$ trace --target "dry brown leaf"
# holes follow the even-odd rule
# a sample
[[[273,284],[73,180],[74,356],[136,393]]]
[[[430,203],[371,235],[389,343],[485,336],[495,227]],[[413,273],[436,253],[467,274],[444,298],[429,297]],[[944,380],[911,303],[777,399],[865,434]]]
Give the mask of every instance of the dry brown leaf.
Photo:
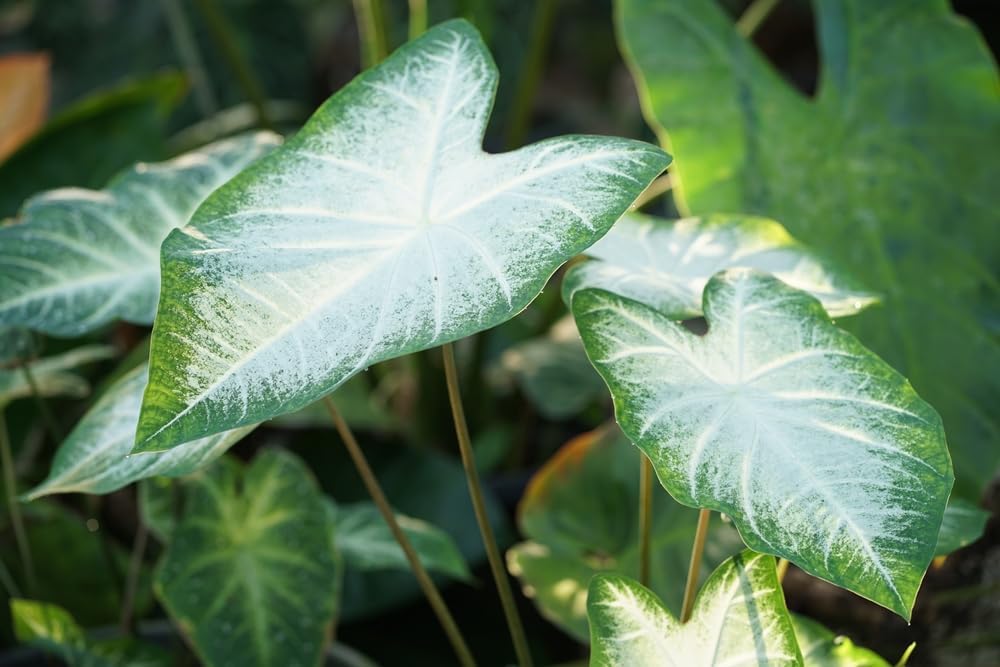
[[[43,52],[6,55],[0,58],[0,162],[7,157],[32,136],[45,120],[50,92],[50,56]]]

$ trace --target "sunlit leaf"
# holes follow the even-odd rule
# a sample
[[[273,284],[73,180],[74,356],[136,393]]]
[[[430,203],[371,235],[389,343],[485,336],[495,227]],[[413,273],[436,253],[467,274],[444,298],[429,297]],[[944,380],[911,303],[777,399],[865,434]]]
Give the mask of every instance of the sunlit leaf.
[[[891,667],[888,662],[872,651],[856,645],[847,637],[839,636],[813,620],[793,614],[791,618],[796,638],[803,657],[805,667]]]
[[[129,456],[132,445],[143,392],[147,381],[146,366],[141,366],[128,373],[107,390],[83,417],[56,452],[48,477],[24,496],[29,500],[48,494],[72,492],[98,494],[108,493],[144,478],[156,476],[178,477],[192,473],[217,458],[254,428],[249,426],[218,434],[184,444],[168,451]]]
[[[39,359],[29,362],[29,371],[41,397],[65,396],[78,398],[86,395],[89,390],[89,384],[83,377],[70,371],[83,365],[112,357],[115,352],[114,348],[101,345],[89,345],[73,349],[67,352]],[[0,409],[12,400],[33,396],[34,392],[26,374],[20,365],[9,368],[0,368]]]
[[[590,586],[588,611],[591,627],[591,667],[660,667],[667,665],[678,667],[747,667],[759,665],[798,666],[803,665],[772,557],[746,551],[722,564],[709,578],[697,596],[691,619],[682,625],[648,589],[621,575],[602,574],[595,576]]]
[[[338,506],[328,501],[327,508],[334,526],[333,530],[335,547],[343,557],[346,566],[362,570],[410,570],[410,566],[403,552],[376,507],[368,502]],[[396,519],[413,546],[425,568],[432,572],[442,573],[461,580],[468,580],[471,576],[462,555],[449,535],[427,522],[397,513]]]
[[[685,214],[745,212],[777,219],[798,239],[828,256],[884,296],[883,304],[844,325],[907,377],[943,417],[955,461],[957,494],[975,502],[1000,466],[1000,353],[996,313],[999,300],[1000,230],[996,214],[996,187],[1000,149],[1000,85],[994,56],[974,27],[941,0],[814,0],[819,61],[818,90],[811,99],[796,91],[737,29],[716,0],[616,0],[620,43],[635,76],[647,119],[676,156],[674,195]]]
[[[583,642],[589,639],[586,611],[587,589],[593,575],[607,570],[638,578],[639,544],[638,523],[640,451],[613,425],[576,437],[565,445],[533,476],[519,505],[518,518],[521,532],[529,541],[513,546],[507,553],[508,569],[520,579],[524,593],[533,600],[545,617]],[[650,543],[652,562],[650,588],[673,610],[679,613],[697,518],[697,511],[677,504],[667,493],[657,492],[654,497]],[[701,571],[704,578],[724,560],[744,548],[732,526],[717,520],[712,522]]]
[[[821,301],[830,315],[840,317],[853,314],[877,301],[876,297],[792,238],[780,224],[771,220],[749,216],[713,216],[672,221],[630,212],[621,218],[606,236],[585,252],[593,260],[575,266],[564,279],[563,290],[568,302],[573,291],[588,287],[601,288],[639,301],[677,318],[701,316],[701,296],[708,279],[720,270],[739,267],[756,269],[772,274],[793,287],[810,293]]]
[[[35,646],[75,667],[166,667],[174,663],[171,656],[157,647],[143,644],[129,639],[95,641],[87,639],[83,630],[68,612],[57,605],[30,600],[13,598],[9,600],[15,636],[19,642]]]
[[[118,318],[141,324],[152,324],[159,290],[159,245],[171,229],[183,225],[207,195],[277,143],[275,135],[263,133],[221,141],[162,164],[138,164],[117,177],[104,191],[64,188],[37,195],[26,203],[16,223],[0,228],[0,325],[20,325],[55,335],[78,336]]]
[[[338,574],[331,546],[331,527],[320,491],[306,466],[290,454],[270,449],[258,455],[245,469],[230,459],[221,459],[187,490],[184,514],[171,539],[156,577],[157,595],[187,637],[204,663],[210,666],[233,665],[318,665],[335,610]]]
[[[451,341],[502,323],[522,310],[538,293],[559,265],[597,240],[669,161],[664,152],[645,143],[615,138],[572,136],[551,139],[507,154],[489,155],[480,147],[497,83],[497,69],[476,30],[463,20],[442,23],[363,74],[327,101],[296,136],[212,195],[193,216],[190,225],[169,235],[162,248],[163,289],[152,340],[150,380],[137,435],[137,451],[155,450],[299,409],[331,391],[353,374],[377,362]]]
[[[935,550],[935,556],[943,556],[951,553],[978,540],[983,534],[985,526],[991,515],[988,511],[960,498],[952,498],[945,509],[942,523]]]
[[[0,57],[0,91],[4,92],[0,100],[0,163],[29,138],[43,124],[48,108],[50,85],[50,59],[47,53],[19,53]]]
[[[864,596],[908,618],[922,577],[931,559],[953,477],[940,417],[914,391],[907,381],[847,333],[832,325],[818,300],[769,276],[745,269],[731,269],[710,279],[703,298],[709,332],[703,337],[695,336],[674,320],[642,304],[598,289],[582,290],[573,295],[573,311],[590,358],[609,385],[623,432],[649,456],[664,487],[682,504],[714,509],[731,516],[750,548],[784,557],[808,572]]]

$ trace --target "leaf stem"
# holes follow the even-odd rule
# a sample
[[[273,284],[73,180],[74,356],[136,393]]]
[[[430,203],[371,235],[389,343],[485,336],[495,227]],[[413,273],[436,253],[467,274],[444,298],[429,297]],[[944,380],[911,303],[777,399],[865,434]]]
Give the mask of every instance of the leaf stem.
[[[777,576],[779,584],[782,583],[785,576],[789,567],[790,563],[787,559],[783,558],[779,558],[776,569]]]
[[[387,56],[387,50],[382,9],[380,0],[353,0],[361,48],[362,68],[367,69],[380,63]]]
[[[255,108],[260,126],[266,129],[274,129],[267,108],[264,89],[240,49],[233,28],[215,0],[194,0],[211,33],[230,69],[235,76],[246,97]]]
[[[461,665],[465,667],[474,667],[476,663],[450,612],[431,578],[421,563],[415,550],[398,523],[391,507],[378,481],[353,433],[331,398],[327,396],[322,400],[359,473],[368,492],[404,553],[419,584],[453,647]]]
[[[738,19],[736,23],[736,28],[739,33],[745,37],[751,36],[766,19],[771,12],[777,5],[780,0],[754,0]]]
[[[649,586],[650,572],[650,544],[653,491],[653,471],[651,462],[645,455],[641,455],[640,470],[639,532],[639,581],[644,586]]]
[[[517,89],[511,111],[505,143],[508,151],[519,147],[525,142],[534,99],[541,77],[543,62],[550,40],[555,12],[556,0],[538,0],[532,22],[532,31],[528,47],[519,76]]]
[[[172,39],[175,48],[191,81],[194,92],[195,101],[203,117],[213,116],[219,109],[219,104],[210,83],[204,63],[189,21],[180,0],[160,0]]]
[[[693,609],[695,596],[697,589],[699,573],[708,530],[711,511],[707,509],[700,509],[697,526],[686,583],[680,620],[682,624],[689,620]]]
[[[641,194],[637,198],[632,207],[633,209],[637,210],[643,207],[659,196],[671,191],[673,187],[672,175],[669,173],[665,173],[653,180]]]
[[[409,0],[409,40],[415,39],[424,33],[427,29],[428,25],[427,0]]]
[[[139,578],[148,540],[148,529],[140,513],[127,573],[123,598],[120,625],[122,632],[127,635],[134,631],[134,621],[133,617],[134,605],[138,587]]]
[[[41,418],[54,444],[59,445],[62,441],[63,435],[49,407],[41,393],[39,386],[30,367],[29,363],[26,361],[21,363],[21,368],[27,383],[30,389]]]
[[[29,596],[34,597],[37,590],[36,584],[34,564],[21,513],[17,494],[16,479],[9,435],[4,412],[0,409],[0,464],[3,470],[4,484],[11,523],[27,583],[27,589]]]
[[[445,343],[442,347],[442,353],[450,403],[455,424],[456,434],[474,511],[479,527],[491,570],[501,602],[520,667],[532,667],[532,661],[522,623],[515,604],[509,580],[506,573],[487,512],[486,507],[463,408],[453,347],[451,343]]]

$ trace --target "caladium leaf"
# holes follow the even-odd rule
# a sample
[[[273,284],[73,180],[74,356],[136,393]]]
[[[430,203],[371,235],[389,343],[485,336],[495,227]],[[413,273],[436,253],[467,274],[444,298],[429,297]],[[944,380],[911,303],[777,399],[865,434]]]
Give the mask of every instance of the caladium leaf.
[[[837,635],[822,625],[810,619],[793,614],[791,617],[796,639],[803,657],[804,667],[891,667],[890,663],[871,650],[855,645],[849,638]]]
[[[221,459],[188,487],[184,515],[177,526],[156,575],[155,587],[158,597],[186,635],[205,665],[317,665],[333,618],[339,576],[331,544],[332,534],[322,495],[306,465],[288,453],[268,449],[244,469],[231,459]]]
[[[366,502],[338,506],[328,499],[327,510],[333,524],[334,544],[337,551],[343,556],[345,566],[365,571],[374,570],[410,570],[409,562],[374,504]],[[421,562],[429,571],[441,573],[462,580],[469,580],[471,576],[464,559],[451,537],[447,533],[427,522],[397,513],[396,519],[420,558]]]
[[[656,146],[618,138],[570,136],[552,139],[503,155],[484,154],[481,143],[497,83],[497,69],[476,30],[462,19],[440,24],[360,76],[325,103],[295,137],[212,195],[183,229],[171,233],[162,247],[163,290],[152,339],[150,381],[137,434],[137,451],[154,450],[303,408],[370,364],[451,341],[498,324],[517,314],[534,298],[558,266],[597,240],[669,161]]]
[[[587,287],[600,288],[640,301],[676,318],[700,317],[702,292],[710,277],[721,270],[740,267],[757,269],[774,275],[787,284],[810,293],[821,301],[829,314],[836,317],[851,315],[876,302],[877,298],[836,268],[799,243],[777,222],[753,216],[712,216],[672,221],[630,212],[616,222],[609,233],[585,253],[594,260],[575,265],[567,274],[562,285],[567,303],[576,290]]]
[[[591,582],[587,606],[591,630],[591,667],[664,667],[715,667],[719,665],[734,667],[765,665],[801,667],[803,663],[778,579],[773,557],[746,551],[722,564],[709,578],[697,596],[691,619],[682,625],[649,590],[630,579],[619,575],[599,574]]]
[[[935,550],[935,556],[945,556],[976,541],[983,535],[986,523],[991,516],[989,512],[963,499],[952,497],[945,510]]]
[[[767,275],[744,269],[732,269],[714,276],[705,288],[703,307],[710,331],[701,338],[653,308],[602,290],[581,290],[573,296],[573,309],[588,355],[610,387],[621,428],[650,458],[663,486],[682,504],[719,510],[732,518],[749,547],[786,558],[809,573],[856,592],[908,618],[920,582],[931,559],[953,476],[940,418],[907,381],[850,335],[834,326],[817,300]]]
[[[997,156],[1000,152],[1000,85],[994,56],[975,28],[940,0],[814,0],[820,67],[817,93],[810,99],[797,92],[733,25],[718,0],[616,0],[620,45],[635,75],[646,118],[676,156],[674,195],[685,216],[738,211],[775,218],[808,246],[822,250],[871,287],[885,294],[882,306],[844,325],[903,374],[942,415],[952,447],[959,495],[975,501],[1000,466],[1000,347],[997,336],[998,268],[1000,264],[1000,228],[996,215]]]
[[[169,451],[130,456],[143,393],[147,380],[146,366],[140,366],[116,381],[87,412],[55,453],[48,477],[24,496],[28,501],[48,494],[69,492],[100,494],[109,493],[141,479],[156,476],[176,477],[189,474],[213,461],[252,430],[254,426],[244,427],[190,442]]]
[[[15,224],[0,227],[0,325],[18,325],[60,336],[79,336],[118,318],[141,324],[152,324],[159,290],[159,245],[171,229],[183,225],[207,195],[277,143],[276,134],[261,133],[224,140],[166,162],[155,164],[138,164],[115,178],[104,191],[65,187],[35,196],[25,204]]]
[[[65,396],[78,398],[86,395],[89,390],[89,384],[83,377],[70,371],[83,365],[112,357],[116,353],[113,347],[101,345],[87,345],[59,354],[46,357],[29,362],[29,372],[39,394],[43,397]],[[0,368],[0,409],[15,399],[30,397],[35,393],[22,367],[18,365],[10,368]]]

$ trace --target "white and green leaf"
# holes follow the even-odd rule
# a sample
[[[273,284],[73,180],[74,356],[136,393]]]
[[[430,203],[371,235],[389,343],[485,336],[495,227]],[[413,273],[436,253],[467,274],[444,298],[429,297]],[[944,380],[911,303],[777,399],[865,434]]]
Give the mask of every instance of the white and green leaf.
[[[654,594],[633,580],[619,575],[599,574],[591,581],[587,605],[591,631],[591,667],[702,667],[802,666],[802,659],[778,579],[773,557],[746,551],[722,564],[709,578],[697,596],[690,621],[682,624],[668,611]]]
[[[832,317],[849,316],[878,301],[876,297],[828,261],[815,254],[797,241],[778,222],[760,217],[719,215],[673,221],[629,212],[615,224],[609,233],[585,252],[592,260],[581,263],[568,272],[563,284],[567,302],[576,290],[590,287],[603,289],[645,303],[674,317],[685,318],[701,316],[701,294],[711,276],[726,268],[752,268],[774,275],[791,286],[809,293],[818,298]]]
[[[649,456],[663,485],[681,504],[718,510],[731,517],[750,548],[786,558],[808,572],[857,593],[907,617],[932,554],[954,477],[940,419],[903,378],[849,334],[833,326],[818,300],[771,277],[748,269],[732,269],[714,276],[706,287],[703,306],[709,329],[704,337],[696,336],[664,314],[640,303],[598,289],[582,290],[573,295],[573,310],[590,359],[610,387],[621,429]]]
[[[976,541],[983,535],[986,524],[992,514],[972,503],[961,498],[952,497],[945,510],[935,550],[935,556],[945,556]]]
[[[162,248],[163,290],[152,339],[150,381],[137,434],[137,451],[156,450],[303,408],[373,363],[443,344],[496,325],[517,314],[535,297],[558,266],[599,239],[670,160],[657,146],[624,139],[590,136],[561,136],[506,154],[487,154],[480,147],[497,86],[498,72],[480,36],[469,23],[459,20],[440,24],[354,80],[324,104],[295,137],[215,192],[196,212],[188,226],[169,235]]]
[[[80,336],[118,318],[143,325],[153,323],[159,288],[159,246],[171,229],[183,225],[206,196],[279,142],[275,134],[259,133],[221,141],[166,162],[153,164],[140,163],[113,179],[105,190],[63,188],[45,192],[28,200],[13,224],[0,227],[0,325],[18,325],[59,336]]]
[[[891,667],[890,663],[871,650],[858,646],[845,636],[837,635],[817,622],[807,618],[792,614],[791,619],[795,634],[804,662],[804,667]]]
[[[143,393],[147,380],[147,369],[144,365],[131,371],[114,383],[88,411],[57,450],[48,477],[24,496],[29,500],[53,493],[83,493],[100,494],[109,493],[141,479],[156,476],[177,477],[193,473],[217,458],[252,430],[254,426],[243,427],[190,442],[167,451],[130,456]]]
[[[409,562],[378,510],[372,503],[368,502],[337,506],[328,498],[327,509],[333,525],[334,543],[336,549],[343,557],[345,566],[364,571],[383,570],[410,570]],[[422,564],[430,571],[447,575],[456,579],[469,581],[471,576],[463,556],[449,534],[425,521],[396,513],[396,520],[416,551]]]
[[[187,487],[185,513],[175,529],[156,576],[155,587],[157,595],[207,666],[318,665],[332,623],[340,577],[331,544],[332,534],[322,495],[307,466],[290,454],[267,449],[245,468],[231,459],[221,459]]]
[[[60,396],[79,398],[87,395],[90,389],[89,384],[83,377],[71,371],[81,366],[110,358],[116,353],[113,347],[102,345],[86,345],[58,354],[27,362],[28,374],[22,366],[0,369],[0,408],[17,399],[30,397],[35,394],[34,384],[39,395],[46,398]]]

